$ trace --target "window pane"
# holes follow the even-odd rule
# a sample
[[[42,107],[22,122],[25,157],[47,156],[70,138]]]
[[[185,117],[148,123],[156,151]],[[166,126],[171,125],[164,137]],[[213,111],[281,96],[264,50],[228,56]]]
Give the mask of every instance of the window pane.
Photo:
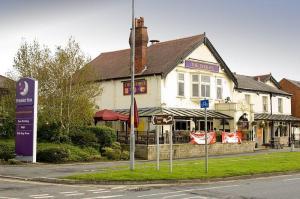
[[[217,85],[221,86],[222,84],[222,79],[217,79]]]
[[[179,82],[178,85],[178,95],[180,96],[184,96],[184,83],[183,82]]]
[[[205,89],[205,85],[201,85],[201,96],[204,97],[205,97],[205,93],[206,93]]]
[[[217,89],[217,99],[222,99],[222,89],[223,88],[219,87]]]
[[[184,74],[183,73],[179,73],[178,76],[178,80],[180,80],[184,81]]]
[[[201,81],[206,83],[210,83],[210,77],[208,76],[201,76]]]
[[[210,97],[210,86],[208,85],[206,85],[206,96],[204,97]]]
[[[192,75],[192,81],[195,82],[199,82],[199,76],[197,75]]]
[[[245,95],[245,100],[247,104],[250,104],[250,95],[248,94]]]
[[[197,84],[192,84],[192,96],[195,97],[199,97],[199,85]]]

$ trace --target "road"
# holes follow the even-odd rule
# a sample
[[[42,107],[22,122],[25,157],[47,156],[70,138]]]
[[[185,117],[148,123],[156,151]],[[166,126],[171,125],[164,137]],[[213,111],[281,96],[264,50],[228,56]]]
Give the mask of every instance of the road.
[[[140,186],[126,185],[107,186],[99,185],[64,185],[15,180],[0,178],[0,199],[38,199],[57,198],[92,199],[103,199],[107,198],[118,199],[131,199],[135,198],[146,199],[213,199],[282,199],[296,199],[300,198],[300,193],[299,189],[300,185],[300,173],[297,174],[276,176],[252,179],[217,182],[204,184],[190,185],[186,184],[169,186],[163,185]]]

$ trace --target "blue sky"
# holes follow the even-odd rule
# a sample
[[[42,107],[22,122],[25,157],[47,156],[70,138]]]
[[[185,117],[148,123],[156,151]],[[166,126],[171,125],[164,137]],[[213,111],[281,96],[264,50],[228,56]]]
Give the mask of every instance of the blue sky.
[[[238,73],[249,75],[258,75],[272,73],[278,81],[284,77],[300,81],[300,1],[295,0],[176,0],[136,0],[136,16],[144,16],[150,39],[156,39],[163,41],[200,34],[205,32],[231,70]],[[12,69],[13,59],[22,41],[31,41],[35,39],[53,49],[56,46],[65,44],[71,35],[81,46],[82,50],[93,59],[102,52],[124,49],[129,47],[128,40],[131,23],[131,0],[46,0],[0,0],[0,74],[4,75],[7,71]]]

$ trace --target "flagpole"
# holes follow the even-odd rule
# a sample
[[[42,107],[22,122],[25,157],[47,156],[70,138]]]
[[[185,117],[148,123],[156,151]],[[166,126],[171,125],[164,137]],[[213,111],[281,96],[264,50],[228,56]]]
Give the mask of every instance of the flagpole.
[[[131,123],[130,128],[130,169],[131,171],[134,170],[134,164],[135,156],[134,158],[135,150],[135,143],[134,124],[134,94],[135,88],[134,84],[135,66],[135,20],[134,11],[135,7],[134,4],[134,0],[132,0],[132,22],[131,41],[132,41],[131,48],[131,106],[130,111],[131,109],[130,119]]]

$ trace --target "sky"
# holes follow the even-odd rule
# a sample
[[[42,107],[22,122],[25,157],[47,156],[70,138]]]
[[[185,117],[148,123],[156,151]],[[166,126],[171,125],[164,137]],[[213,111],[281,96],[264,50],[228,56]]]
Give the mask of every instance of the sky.
[[[271,73],[278,81],[284,78],[300,80],[300,0],[168,0],[135,0],[135,17],[143,16],[148,30],[149,39],[156,39],[164,41],[205,33],[233,73],[249,75],[259,75]],[[77,41],[85,54],[93,59],[103,52],[111,51],[129,48],[128,40],[131,24],[131,0],[4,0],[0,0],[0,76],[13,69],[13,59],[23,41],[31,42],[36,39],[40,44],[48,46],[53,50],[58,46],[64,46],[71,36]]]

